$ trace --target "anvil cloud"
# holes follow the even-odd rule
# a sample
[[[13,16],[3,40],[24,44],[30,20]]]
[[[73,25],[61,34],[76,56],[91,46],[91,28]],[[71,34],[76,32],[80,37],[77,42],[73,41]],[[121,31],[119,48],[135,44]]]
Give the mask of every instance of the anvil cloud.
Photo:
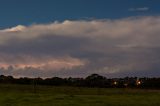
[[[88,75],[92,73],[96,73],[104,75],[111,77],[132,76],[158,76],[159,71],[160,67],[160,41],[160,17],[145,16],[147,17],[132,17],[128,18],[111,20],[107,19],[101,20],[78,20],[72,21],[68,20],[61,22],[56,21],[52,23],[48,24],[35,24],[28,26],[19,25],[11,28],[7,28],[0,31],[0,74],[11,75],[18,77],[20,76],[37,77],[46,77],[59,76],[63,77],[70,76],[84,76]]]

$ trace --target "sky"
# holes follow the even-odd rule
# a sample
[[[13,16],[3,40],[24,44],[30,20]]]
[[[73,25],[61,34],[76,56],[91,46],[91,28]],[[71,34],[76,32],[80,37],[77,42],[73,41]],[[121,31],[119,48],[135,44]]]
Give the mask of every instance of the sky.
[[[11,75],[17,77],[51,77],[55,76],[60,77],[85,77],[88,75],[95,73],[108,77],[123,77],[127,76],[150,77],[160,77],[160,36],[160,13],[159,0],[11,0],[0,0],[0,74]]]

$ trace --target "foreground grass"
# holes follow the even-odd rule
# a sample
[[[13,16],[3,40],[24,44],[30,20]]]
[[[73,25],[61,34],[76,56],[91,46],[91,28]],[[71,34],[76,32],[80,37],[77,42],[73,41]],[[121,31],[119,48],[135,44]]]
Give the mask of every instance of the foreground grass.
[[[37,86],[36,89],[36,93],[34,93],[33,86],[27,85],[0,85],[0,106],[76,106],[74,105],[81,106],[160,106],[160,99],[159,101],[160,95],[160,91],[156,90],[152,90],[124,89],[113,89],[87,88],[67,87],[63,87],[43,86]]]

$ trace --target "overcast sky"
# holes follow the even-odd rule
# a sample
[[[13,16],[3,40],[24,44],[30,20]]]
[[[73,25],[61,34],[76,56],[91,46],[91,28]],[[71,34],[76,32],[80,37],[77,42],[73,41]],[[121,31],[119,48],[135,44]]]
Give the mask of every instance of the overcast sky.
[[[0,1],[0,44],[0,74],[8,75],[12,75],[16,77],[52,77],[56,76],[61,77],[84,77],[90,74],[95,73],[109,77],[141,76],[154,77],[160,77],[160,14],[160,9],[159,5],[160,1],[156,0],[82,0],[16,0],[8,1],[10,0]]]

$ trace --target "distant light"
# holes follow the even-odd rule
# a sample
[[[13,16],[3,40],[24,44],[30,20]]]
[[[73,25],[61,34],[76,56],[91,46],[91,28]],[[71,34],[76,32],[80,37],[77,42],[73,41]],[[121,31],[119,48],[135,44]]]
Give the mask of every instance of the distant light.
[[[136,84],[139,85],[141,84],[141,81],[138,80]]]
[[[117,83],[118,82],[114,81],[114,85],[117,85]]]
[[[123,85],[127,87],[129,85],[126,83]]]

